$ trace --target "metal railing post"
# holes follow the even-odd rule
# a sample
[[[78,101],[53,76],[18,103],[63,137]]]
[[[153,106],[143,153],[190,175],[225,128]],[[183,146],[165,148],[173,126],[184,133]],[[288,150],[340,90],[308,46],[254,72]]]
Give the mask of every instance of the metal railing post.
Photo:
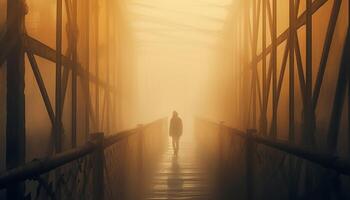
[[[96,149],[93,154],[94,163],[93,176],[94,191],[93,192],[94,199],[99,199],[103,200],[104,198],[104,147],[103,143],[104,139],[104,133],[95,133],[91,135],[91,141],[95,142],[97,145]]]
[[[252,139],[253,134],[257,133],[255,129],[249,129],[247,130],[246,145],[246,189],[246,199],[249,200],[253,200],[254,198],[254,142]]]
[[[138,126],[139,131],[138,142],[138,162],[139,180],[140,188],[142,188],[143,183],[143,172],[144,154],[144,141],[143,130],[143,126],[144,125],[140,124]]]
[[[218,161],[219,167],[219,172],[225,171],[222,169],[224,165],[224,154],[223,156],[224,148],[223,143],[225,135],[223,134],[225,134],[224,129],[224,123],[222,120],[220,123],[220,130],[218,136],[218,144],[219,158],[218,156],[219,162]]]

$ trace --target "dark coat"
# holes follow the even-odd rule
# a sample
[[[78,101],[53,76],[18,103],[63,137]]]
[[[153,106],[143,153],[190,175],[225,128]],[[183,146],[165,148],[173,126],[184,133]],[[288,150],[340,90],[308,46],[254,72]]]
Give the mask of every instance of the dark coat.
[[[178,116],[173,116],[170,122],[169,135],[173,137],[179,137],[181,136],[183,131],[183,127],[181,118],[177,117]]]

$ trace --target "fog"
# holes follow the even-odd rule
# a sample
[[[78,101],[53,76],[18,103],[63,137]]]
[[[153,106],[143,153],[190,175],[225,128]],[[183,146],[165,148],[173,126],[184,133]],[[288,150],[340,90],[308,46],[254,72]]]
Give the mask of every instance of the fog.
[[[209,75],[211,76],[211,68],[217,65],[215,52],[218,48],[219,39],[222,35],[228,13],[227,9],[211,7],[211,3],[223,6],[228,8],[232,3],[228,1],[199,1],[189,2],[184,0],[175,2],[170,1],[133,1],[128,4],[127,9],[130,13],[130,24],[134,42],[136,61],[135,65],[137,72],[137,81],[138,87],[140,120],[146,120],[169,115],[173,110],[177,110],[184,117],[189,118],[196,114],[200,109],[199,105],[202,101],[205,94],[204,91],[208,86]]]
[[[253,72],[251,67],[253,51],[253,35],[257,34],[256,56],[262,52],[262,24],[261,9],[257,30],[253,26],[254,8],[251,1],[223,0],[171,1],[125,0],[120,2],[123,8],[123,12],[127,33],[127,43],[128,49],[120,59],[127,60],[128,65],[121,65],[122,71],[120,79],[126,79],[120,86],[121,93],[120,118],[119,127],[128,127],[138,123],[144,123],[153,119],[171,115],[172,110],[176,110],[191,124],[189,120],[193,117],[206,118],[216,122],[223,121],[228,125],[244,130],[248,128],[260,128],[261,110],[258,95],[255,100],[256,106],[255,122],[252,116],[253,110],[252,87],[251,82]],[[319,100],[316,109],[316,142],[318,146],[324,147],[329,123],[337,77],[345,38],[348,25],[348,1],[343,1],[340,10],[331,47]],[[287,57],[286,68],[283,75],[283,79],[279,80],[282,69],[282,62],[286,44],[285,40],[277,49],[277,82],[281,80],[281,92],[278,103],[277,136],[287,140],[289,123],[289,56]],[[312,50],[312,85],[314,88],[320,62],[333,2],[329,0],[313,15]],[[295,59],[295,109],[296,139],[300,140],[303,122],[302,118],[303,106]],[[277,1],[277,36],[286,31],[289,25],[289,1]],[[306,70],[306,29],[303,25],[297,32],[304,74]],[[272,91],[267,98],[267,122],[269,131],[272,119]],[[345,117],[341,127],[340,146],[345,147],[346,126]],[[261,93],[262,87],[262,60],[256,64]],[[270,25],[267,18],[266,46],[271,45],[271,36]],[[300,1],[298,16],[305,12],[306,6],[305,1]],[[266,66],[270,66],[270,54],[266,59]],[[251,23],[249,29],[246,19],[248,15]],[[121,51],[125,51],[125,46],[121,45]],[[247,7],[251,13],[247,14]]]
[[[107,0],[93,1],[78,0],[77,22],[78,26],[78,60],[85,70],[88,66],[91,74],[96,75],[98,70],[100,78],[111,83],[117,90],[116,98],[110,98],[111,108],[105,105],[105,90],[96,95],[96,85],[90,84],[91,103],[94,111],[101,110],[97,115],[101,120],[99,128],[90,120],[89,132],[103,131],[107,134],[134,127],[138,124],[149,122],[161,117],[170,116],[173,110],[177,110],[189,125],[193,117],[207,118],[216,121],[224,121],[228,125],[244,129],[258,126],[259,114],[255,123],[249,119],[251,71],[248,66],[252,55],[249,35],[241,30],[248,24],[244,24],[245,8],[247,1],[228,0],[129,0],[111,1]],[[28,154],[28,160],[46,155],[51,153],[52,127],[30,66],[26,59],[26,107],[27,149],[34,152]],[[318,131],[323,132],[328,126],[329,117],[341,54],[337,49],[342,49],[348,24],[348,1],[343,1],[341,8],[329,59],[320,98],[320,103],[316,110]],[[55,40],[56,0],[27,0],[28,12],[26,19],[26,30],[28,35],[55,49]],[[313,81],[317,73],[327,26],[333,1],[329,0],[313,17]],[[278,111],[278,131],[280,137],[286,137],[288,126],[288,70],[285,71]],[[52,105],[55,106],[55,64],[36,56]],[[86,111],[85,105],[87,99],[83,93],[81,82],[78,82],[78,143],[82,145],[88,136],[84,118]],[[71,86],[69,80],[63,116],[66,148],[70,145],[71,111]],[[289,14],[288,1],[278,1],[277,36],[286,30],[289,22]],[[64,3],[63,34],[63,51],[66,55],[68,49],[68,35],[67,14]],[[0,0],[0,38],[5,29],[6,9],[6,0]],[[296,87],[296,123],[301,124],[302,105],[298,83]],[[302,57],[305,71],[305,26],[298,31]],[[5,94],[5,69],[0,67],[0,93]],[[262,51],[262,24],[260,18],[257,47],[257,55]],[[285,45],[285,41],[278,49],[278,65],[277,70],[279,74]],[[5,136],[5,112],[1,112],[0,120],[1,136]],[[0,111],[6,108],[5,95],[1,95],[0,102]],[[306,2],[302,0],[298,15],[304,12]],[[269,25],[267,25],[267,46],[271,43]],[[268,106],[268,123],[271,123],[271,102]],[[260,81],[262,76],[261,61],[257,64]],[[341,137],[345,137],[344,122]],[[246,85],[249,90],[244,91],[241,85]],[[33,148],[40,144],[42,149]],[[328,95],[328,91],[332,91],[332,95]],[[101,103],[97,107],[97,99]],[[270,61],[267,57],[267,67]],[[299,125],[296,132],[301,130]],[[1,148],[5,147],[2,141]],[[248,76],[243,76],[244,71]]]
[[[130,79],[120,84],[122,102],[121,100],[122,120],[119,124],[126,127],[136,123],[150,121],[154,119],[170,115],[173,110],[177,110],[185,119],[190,119],[198,112],[206,90],[212,67],[218,64],[216,50],[220,48],[219,43],[222,36],[229,9],[233,4],[229,1],[196,1],[192,2],[184,1],[122,1],[121,4],[124,9],[124,19],[127,25],[129,50],[130,54],[120,58],[126,60],[131,59],[127,65],[120,66],[122,71],[130,75],[120,73],[121,79]],[[128,115],[130,120],[125,120]],[[122,38],[122,42],[127,41]],[[123,110],[127,106],[128,110]],[[132,73],[126,72],[132,70]]]

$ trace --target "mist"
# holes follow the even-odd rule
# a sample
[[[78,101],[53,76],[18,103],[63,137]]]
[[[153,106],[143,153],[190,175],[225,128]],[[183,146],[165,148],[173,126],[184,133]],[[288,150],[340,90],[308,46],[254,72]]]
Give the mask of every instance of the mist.
[[[78,143],[83,144],[88,136],[87,132],[102,131],[111,134],[170,115],[176,109],[190,126],[192,117],[206,118],[217,122],[224,121],[227,125],[243,129],[259,127],[259,113],[255,117],[255,122],[250,114],[252,102],[250,84],[253,72],[249,66],[253,55],[251,43],[253,33],[246,34],[246,8],[251,11],[255,8],[245,1],[229,0],[198,0],[194,1],[178,0],[126,0],[109,2],[105,0],[93,2],[77,1],[77,20],[78,60],[82,67],[101,79],[113,85],[116,90],[116,95],[110,98],[111,106],[106,102],[106,90],[97,91],[96,84],[90,84],[89,88],[92,110],[97,113],[95,117],[100,119],[101,124],[94,124],[92,118],[88,128],[84,119],[87,112],[82,82],[78,82]],[[52,150],[52,127],[30,65],[26,58],[26,89],[26,118],[27,138],[28,160],[50,154]],[[343,48],[348,22],[348,1],[343,1],[341,7],[329,58],[328,65],[320,95],[320,103],[316,110],[317,116],[316,120],[317,130],[321,136],[319,140],[321,146],[324,142],[324,133],[329,121],[331,108],[341,56],[338,50]],[[26,33],[55,50],[55,40],[56,2],[44,0],[27,0],[28,12],[26,16]],[[329,18],[333,1],[329,0],[313,17],[313,85],[316,78],[327,28],[326,22]],[[288,122],[288,70],[286,70],[281,86],[281,94],[278,107],[278,137],[287,138]],[[55,64],[40,57],[36,57],[51,103],[55,107]],[[71,79],[68,75],[67,91],[63,114],[64,135],[66,148],[70,145],[71,127]],[[289,25],[288,1],[278,1],[277,35],[283,33]],[[68,52],[69,27],[65,2],[63,8],[63,54]],[[302,107],[299,85],[296,84],[296,132],[301,131]],[[0,36],[4,33],[6,17],[6,0],[0,0],[0,25]],[[305,27],[301,27],[298,32],[302,61],[305,70]],[[257,34],[257,49],[255,54],[259,55],[262,50],[262,20],[260,17]],[[280,72],[284,49],[285,41],[277,48],[277,72]],[[5,94],[5,68],[0,67],[1,94]],[[1,135],[5,136],[5,112],[1,112],[0,121]],[[262,74],[262,63],[260,60],[256,65],[261,86]],[[271,124],[272,112],[271,102],[267,107],[268,124]],[[5,95],[1,95],[0,111],[6,108]],[[305,1],[301,1],[298,17],[306,10]],[[266,44],[271,44],[270,30],[268,22]],[[340,138],[345,138],[345,120],[342,124]],[[346,146],[345,140],[340,139],[342,146]],[[266,65],[269,66],[270,59],[268,55]],[[256,106],[257,113],[262,109]],[[34,148],[40,144],[42,149]],[[251,13],[247,18],[252,19]],[[270,93],[268,101],[272,98]],[[5,146],[3,141],[1,149]],[[332,95],[327,95],[330,90]]]
[[[234,4],[230,1],[196,1],[192,2],[184,1],[124,1],[126,10],[125,12],[128,21],[131,41],[133,50],[135,77],[135,87],[137,99],[136,106],[138,110],[136,115],[139,120],[143,122],[164,116],[169,116],[173,110],[177,111],[188,120],[199,114],[204,113],[209,109],[204,107],[216,98],[210,98],[209,90],[216,90],[215,83],[211,82],[212,78],[222,74],[232,74],[232,72],[222,72],[218,75],[215,69],[219,67],[222,63],[217,52],[224,48],[221,42],[229,16],[229,10]],[[214,4],[218,6],[210,6]]]

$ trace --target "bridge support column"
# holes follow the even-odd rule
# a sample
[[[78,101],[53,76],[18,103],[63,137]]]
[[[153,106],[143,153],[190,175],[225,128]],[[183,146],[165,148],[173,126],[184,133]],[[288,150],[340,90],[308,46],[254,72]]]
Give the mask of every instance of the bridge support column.
[[[246,167],[246,199],[249,200],[253,200],[254,198],[254,143],[252,139],[253,134],[257,133],[255,129],[249,129],[247,130],[246,149],[246,163],[245,161]]]
[[[94,153],[93,157],[94,161],[93,178],[94,191],[93,192],[93,199],[99,199],[103,200],[104,198],[104,165],[105,161],[104,156],[104,147],[103,143],[104,139],[104,133],[96,133],[91,135],[91,141],[94,141],[97,145],[97,147]]]
[[[24,0],[7,0],[7,34],[12,35],[15,39],[17,41],[15,45],[11,50],[7,59],[7,111],[6,134],[6,169],[12,169],[25,163],[25,97],[24,90],[25,86],[24,53],[24,44],[23,40],[24,28],[24,21],[27,10]],[[14,184],[7,187],[7,199],[15,200],[24,198],[25,187],[24,183],[17,183],[19,184]]]
[[[141,191],[142,191],[143,187],[144,175],[143,170],[144,172],[144,165],[143,167],[144,161],[144,141],[143,130],[143,126],[144,125],[140,124],[138,126],[139,131],[138,140],[138,170],[139,176],[137,181],[139,182],[139,191]],[[141,198],[141,192],[139,192],[138,197],[136,198]]]
[[[218,154],[219,152],[218,159],[218,163],[219,167],[218,165],[219,172],[225,171],[223,170],[222,170],[224,166],[224,156],[223,152],[224,150],[224,146],[223,141],[225,140],[224,136],[225,137],[224,127],[224,123],[222,120],[220,123],[220,128],[219,133],[217,139],[218,137]]]

